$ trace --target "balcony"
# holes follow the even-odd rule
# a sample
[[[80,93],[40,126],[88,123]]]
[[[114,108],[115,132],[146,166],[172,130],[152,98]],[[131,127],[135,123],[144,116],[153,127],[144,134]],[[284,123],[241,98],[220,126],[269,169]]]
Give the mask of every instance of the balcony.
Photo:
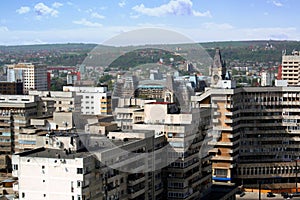
[[[215,124],[219,123],[219,119],[212,119],[212,122]]]
[[[16,183],[13,183],[13,191],[18,192],[19,191],[19,187],[18,182],[14,182]]]
[[[231,119],[225,119],[224,122],[228,124],[234,123],[233,122],[233,120]]]
[[[225,116],[233,116],[233,113],[231,112],[225,112]]]

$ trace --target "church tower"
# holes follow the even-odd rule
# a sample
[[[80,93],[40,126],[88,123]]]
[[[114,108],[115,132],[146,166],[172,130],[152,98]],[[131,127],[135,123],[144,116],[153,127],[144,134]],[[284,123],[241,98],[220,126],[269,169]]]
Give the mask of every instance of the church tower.
[[[219,48],[217,48],[215,54],[213,62],[213,66],[212,64],[210,71],[211,81],[211,87],[220,87],[222,79],[223,80],[225,80],[226,72],[226,65],[224,61],[222,60],[221,53]]]

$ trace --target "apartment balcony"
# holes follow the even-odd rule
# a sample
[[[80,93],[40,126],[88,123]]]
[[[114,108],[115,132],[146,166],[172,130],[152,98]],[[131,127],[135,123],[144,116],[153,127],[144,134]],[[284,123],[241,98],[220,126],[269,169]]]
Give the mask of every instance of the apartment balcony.
[[[216,116],[220,116],[221,113],[219,112],[214,112],[213,115]]]
[[[19,186],[18,182],[14,182],[16,183],[13,183],[13,191],[18,192],[19,192]]]
[[[214,161],[233,161],[233,157],[229,156],[216,156],[211,159]]]
[[[234,108],[233,107],[233,105],[231,104],[227,104],[226,103],[225,108],[230,109]]]
[[[212,122],[215,124],[219,123],[219,119],[212,119]]]
[[[128,186],[133,186],[137,184],[145,181],[146,179],[144,175],[143,177],[133,180],[128,180]]]
[[[225,112],[225,116],[233,116],[233,113],[231,112]]]
[[[133,190],[134,189],[130,190],[129,188],[128,197],[130,199],[132,199],[137,197],[145,193],[145,188],[144,188],[142,189],[141,189],[137,191]]]
[[[232,124],[233,122],[233,120],[231,119],[225,119],[224,122],[228,124]]]

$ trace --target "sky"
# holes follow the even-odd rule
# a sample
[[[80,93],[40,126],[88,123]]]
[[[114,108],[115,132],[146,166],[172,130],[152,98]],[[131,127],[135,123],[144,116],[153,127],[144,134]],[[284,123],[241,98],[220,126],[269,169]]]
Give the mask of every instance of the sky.
[[[298,23],[300,2],[299,0],[84,0],[71,0],[67,1],[59,0],[3,0],[0,4],[0,45],[48,44],[57,43],[94,43],[101,44],[113,37],[126,32],[146,28],[159,28],[174,31],[187,37],[196,42],[225,41],[252,40],[300,40],[300,23]]]

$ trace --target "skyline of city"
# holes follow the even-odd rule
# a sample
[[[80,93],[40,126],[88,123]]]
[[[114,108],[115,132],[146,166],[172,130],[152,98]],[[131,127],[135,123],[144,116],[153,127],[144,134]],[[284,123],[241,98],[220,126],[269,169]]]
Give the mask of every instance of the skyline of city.
[[[80,1],[47,1],[49,2],[35,1],[25,2],[13,0],[13,1],[2,3],[0,21],[0,34],[1,36],[0,45],[4,45],[78,42],[87,43],[102,43],[112,37],[124,32],[144,28],[162,28],[178,32],[198,42],[236,40],[298,40],[300,35],[299,27],[293,21],[296,17],[296,12],[299,2],[294,0],[272,0],[236,1],[232,0],[221,3],[217,1],[209,1],[211,2],[186,0],[142,1],[115,0],[106,2],[91,0],[88,4]]]

